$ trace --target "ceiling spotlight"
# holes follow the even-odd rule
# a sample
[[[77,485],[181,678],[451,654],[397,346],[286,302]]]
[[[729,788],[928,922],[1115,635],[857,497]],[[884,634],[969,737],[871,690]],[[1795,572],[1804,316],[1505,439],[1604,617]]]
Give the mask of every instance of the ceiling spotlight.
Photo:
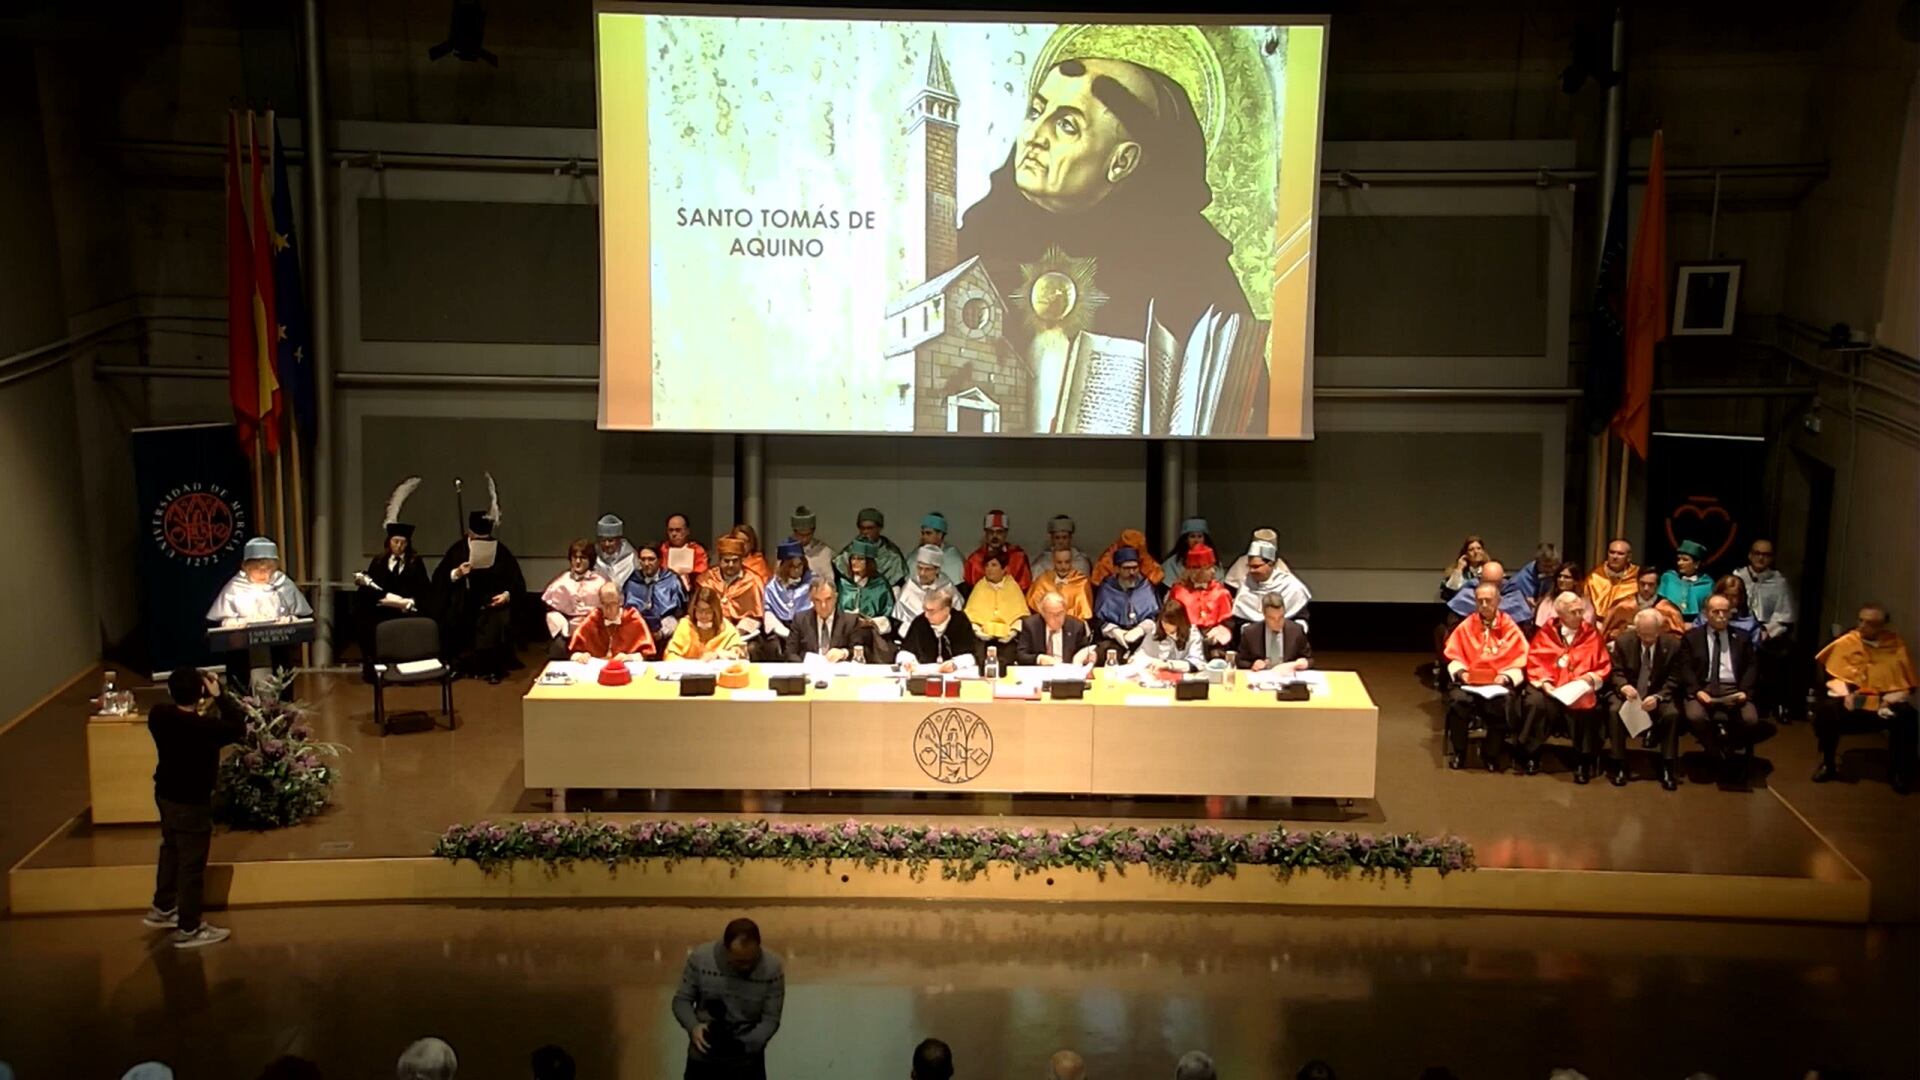
[[[431,60],[437,60],[451,54],[458,60],[469,62],[483,60],[493,67],[498,67],[498,57],[483,47],[486,15],[484,0],[454,0],[447,40],[428,48],[428,55]]]

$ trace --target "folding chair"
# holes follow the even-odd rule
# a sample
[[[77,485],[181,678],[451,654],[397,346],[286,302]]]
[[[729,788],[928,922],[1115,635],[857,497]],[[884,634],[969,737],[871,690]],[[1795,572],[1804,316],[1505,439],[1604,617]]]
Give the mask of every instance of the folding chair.
[[[383,694],[387,687],[439,683],[441,688],[441,715],[449,720],[449,731],[457,727],[452,698],[453,670],[440,656],[439,626],[434,619],[425,617],[406,617],[385,621],[375,628],[374,654],[374,717],[383,737],[388,733],[388,717]],[[432,668],[403,672],[398,669],[398,664],[432,660]]]

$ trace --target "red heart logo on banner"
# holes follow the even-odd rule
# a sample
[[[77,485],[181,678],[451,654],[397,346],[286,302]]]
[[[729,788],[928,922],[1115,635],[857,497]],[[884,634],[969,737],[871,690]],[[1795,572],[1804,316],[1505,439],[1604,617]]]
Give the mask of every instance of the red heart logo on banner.
[[[1716,496],[1689,496],[1687,502],[1675,508],[1668,516],[1664,524],[1665,533],[1670,544],[1676,549],[1682,540],[1691,539],[1709,548],[1709,553],[1701,562],[1703,566],[1713,564],[1732,547],[1739,533],[1739,526],[1724,507],[1720,505]],[[1683,517],[1693,517],[1699,524],[1688,529],[1685,535],[1678,535],[1676,524]],[[1713,538],[1713,530],[1705,523],[1716,518],[1725,523],[1717,542]]]

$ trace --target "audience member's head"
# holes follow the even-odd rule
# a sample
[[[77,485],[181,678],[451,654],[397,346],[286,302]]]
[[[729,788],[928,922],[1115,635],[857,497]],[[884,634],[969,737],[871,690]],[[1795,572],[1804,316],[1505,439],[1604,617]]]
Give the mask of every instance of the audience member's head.
[[[1336,1080],[1335,1073],[1331,1066],[1322,1059],[1312,1059],[1304,1064],[1296,1074],[1296,1080]]]
[[[404,1050],[396,1065],[396,1080],[452,1080],[457,1070],[457,1058],[451,1046],[442,1039],[426,1037],[415,1041]]]
[[[310,1060],[293,1055],[284,1055],[266,1066],[259,1075],[258,1080],[321,1080],[322,1075],[317,1065]]]
[[[1584,1074],[1575,1069],[1569,1068],[1556,1068],[1549,1075],[1549,1080],[1588,1080]]]
[[[945,1042],[936,1038],[928,1038],[921,1041],[914,1050],[910,1074],[911,1080],[949,1080],[953,1076],[954,1068],[951,1049]]]
[[[548,1044],[533,1051],[530,1061],[532,1074],[535,1080],[574,1080],[575,1072],[575,1061],[568,1052],[556,1045]]]
[[[156,1061],[147,1061],[133,1066],[123,1074],[122,1080],[173,1080],[174,1074],[169,1065]]]
[[[1213,1061],[1209,1055],[1199,1050],[1192,1050],[1183,1054],[1177,1062],[1174,1074],[1175,1080],[1215,1080],[1216,1073]]]
[[[1049,1063],[1048,1080],[1084,1080],[1086,1072],[1083,1058],[1074,1051],[1064,1049],[1052,1054]]]

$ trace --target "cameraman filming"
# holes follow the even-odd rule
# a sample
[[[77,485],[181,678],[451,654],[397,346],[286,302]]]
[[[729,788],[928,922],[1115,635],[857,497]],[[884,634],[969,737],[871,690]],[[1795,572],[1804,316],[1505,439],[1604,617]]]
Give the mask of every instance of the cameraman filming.
[[[778,955],[762,949],[759,929],[752,919],[738,918],[728,923],[720,940],[690,949],[672,1008],[675,1018],[690,1036],[684,1080],[765,1080],[765,1048],[780,1025],[784,996],[784,972]]]

